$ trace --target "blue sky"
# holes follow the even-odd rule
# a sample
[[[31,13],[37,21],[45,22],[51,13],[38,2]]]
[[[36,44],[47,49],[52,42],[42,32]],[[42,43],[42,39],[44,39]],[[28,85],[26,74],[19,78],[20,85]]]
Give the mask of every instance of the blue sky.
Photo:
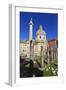
[[[32,16],[33,24],[34,24],[33,27],[33,39],[35,39],[36,35],[36,33],[40,25],[44,26],[43,27],[43,29],[46,33],[47,40],[57,39],[58,37],[58,14],[48,13],[41,13],[27,12],[20,12],[20,41],[29,39],[29,25],[30,19]]]

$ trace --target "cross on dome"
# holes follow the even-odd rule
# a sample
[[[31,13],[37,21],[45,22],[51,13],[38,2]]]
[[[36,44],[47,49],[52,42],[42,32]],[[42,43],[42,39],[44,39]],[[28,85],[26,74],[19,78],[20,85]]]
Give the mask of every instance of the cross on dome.
[[[42,25],[40,25],[39,28],[41,30],[43,30]]]

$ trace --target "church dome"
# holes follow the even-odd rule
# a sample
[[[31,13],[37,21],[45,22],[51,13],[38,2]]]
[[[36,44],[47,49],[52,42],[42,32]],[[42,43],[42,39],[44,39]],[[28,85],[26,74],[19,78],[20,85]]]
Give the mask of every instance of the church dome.
[[[37,35],[44,35],[45,33],[41,25],[40,25],[38,30],[36,34]]]

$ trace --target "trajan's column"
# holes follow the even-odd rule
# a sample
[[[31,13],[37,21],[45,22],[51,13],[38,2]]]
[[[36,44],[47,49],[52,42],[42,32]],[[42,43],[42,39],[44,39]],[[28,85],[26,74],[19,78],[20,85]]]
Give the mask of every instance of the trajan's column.
[[[32,39],[33,34],[32,36],[33,32],[32,33],[33,29],[33,26],[32,17],[29,23],[29,38],[30,42],[33,38]]]
[[[33,38],[33,26],[32,17],[29,23],[29,41],[30,45],[29,43],[30,47],[29,45],[30,49],[30,58],[32,61],[33,57],[33,40],[32,42]]]

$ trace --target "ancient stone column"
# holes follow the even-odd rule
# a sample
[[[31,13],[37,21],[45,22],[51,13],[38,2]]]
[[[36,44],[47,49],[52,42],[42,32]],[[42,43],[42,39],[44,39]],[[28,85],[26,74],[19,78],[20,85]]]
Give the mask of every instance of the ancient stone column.
[[[49,65],[49,59],[50,61],[49,56],[49,48],[47,51],[47,55],[48,59],[47,57],[47,62]]]

